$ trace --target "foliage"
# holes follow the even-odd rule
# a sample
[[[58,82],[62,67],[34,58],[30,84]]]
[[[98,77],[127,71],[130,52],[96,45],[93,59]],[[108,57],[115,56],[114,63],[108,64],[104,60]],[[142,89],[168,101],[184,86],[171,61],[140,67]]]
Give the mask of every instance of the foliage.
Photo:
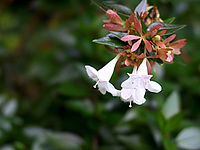
[[[4,0],[0,2],[0,64],[0,150],[91,150],[142,150],[146,149],[151,150],[159,150],[163,149],[168,150],[179,149],[200,149],[199,141],[200,113],[199,109],[200,99],[199,61],[200,57],[199,44],[200,32],[199,11],[200,5],[194,1],[175,1],[169,0],[161,1],[149,0],[150,5],[159,5],[161,15],[168,23],[179,24],[186,24],[187,28],[177,31],[178,38],[186,38],[188,43],[182,52],[183,56],[175,59],[176,63],[172,65],[157,66],[157,81],[162,84],[163,91],[159,94],[152,95],[147,93],[147,103],[142,106],[138,106],[134,105],[132,109],[128,109],[128,104],[124,103],[119,99],[107,94],[103,96],[96,90],[92,88],[93,82],[89,80],[84,69],[84,64],[94,64],[96,68],[100,68],[113,57],[103,46],[93,43],[92,40],[98,38],[111,34],[117,38],[121,36],[114,32],[108,32],[102,29],[102,20],[106,18],[104,12],[89,1],[78,0],[46,1],[41,1],[37,0],[29,1]],[[129,68],[124,68],[119,71],[118,76],[114,75],[112,79],[116,81],[116,88],[125,79],[124,72],[130,71]],[[131,8],[135,8],[141,1],[137,1],[126,0],[115,2],[121,5],[125,5]],[[176,20],[168,18],[172,16],[176,16]]]

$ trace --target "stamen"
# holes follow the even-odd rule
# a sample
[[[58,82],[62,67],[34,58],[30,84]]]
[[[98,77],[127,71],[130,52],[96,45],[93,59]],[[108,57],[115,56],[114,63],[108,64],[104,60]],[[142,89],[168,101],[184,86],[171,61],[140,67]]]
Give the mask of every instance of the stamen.
[[[98,86],[99,81],[97,81],[97,83],[92,87],[96,88],[97,84]]]
[[[132,101],[128,101],[130,102],[129,106],[131,109],[132,105]]]

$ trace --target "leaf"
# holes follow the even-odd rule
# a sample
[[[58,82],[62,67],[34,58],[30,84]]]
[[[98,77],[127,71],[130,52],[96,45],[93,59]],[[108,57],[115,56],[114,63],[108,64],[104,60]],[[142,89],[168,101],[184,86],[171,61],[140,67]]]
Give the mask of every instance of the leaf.
[[[98,6],[105,11],[109,10],[107,9],[112,9],[117,11],[119,14],[129,17],[129,15],[130,15],[132,14],[132,10],[126,6],[120,4],[116,4],[109,2],[108,2],[101,0],[92,0],[92,2],[93,2]]]
[[[172,141],[169,141],[171,140],[166,137],[164,135],[162,138],[165,149],[166,150],[176,150],[177,149],[175,145]]]
[[[168,119],[174,115],[178,113],[179,113],[180,109],[180,100],[179,95],[177,91],[174,91],[167,99],[163,106],[162,111],[162,112],[166,119]]]
[[[71,79],[71,81],[69,81],[60,85],[57,90],[58,93],[63,95],[70,96],[79,97],[84,96],[88,94],[88,92],[87,88],[86,88],[80,84],[76,84],[74,80],[74,83]]]
[[[149,30],[155,26],[159,24],[161,24],[161,28],[158,30],[167,30],[167,33],[166,31],[165,35],[169,35],[172,34],[177,31],[185,27],[187,25],[178,25],[167,23],[159,22],[155,22],[150,25],[149,26],[147,30]]]
[[[182,121],[183,117],[182,113],[179,113],[175,115],[168,119],[170,120],[167,120],[166,129],[165,128],[166,133],[170,133],[171,132],[175,129],[177,128],[181,121]]]
[[[110,34],[105,37],[98,39],[93,40],[93,42],[100,44],[106,45],[109,46],[119,48],[121,48],[126,45],[125,43],[121,41],[111,34]]]
[[[161,130],[163,133],[165,130],[166,120],[163,114],[161,113],[163,112],[158,112],[157,117],[158,123]]]
[[[176,139],[176,144],[177,142],[178,147],[185,149],[195,150],[200,149],[200,128],[194,127],[189,127],[191,128],[187,128],[181,131],[178,135]]]
[[[169,18],[163,21],[166,23],[170,23],[175,22],[173,21],[177,18],[174,17],[170,17],[172,18]]]
[[[144,13],[146,11],[147,7],[147,0],[142,0],[135,9],[134,13],[135,11],[136,15],[138,13],[140,15],[142,11]]]
[[[128,34],[124,32],[122,32],[110,31],[110,33],[119,39],[120,39]]]
[[[82,138],[74,134],[70,133],[66,133],[62,132],[63,133],[53,132],[49,132],[46,137],[48,142],[50,142],[51,145],[57,149],[62,150],[80,150],[83,143],[83,142]]]
[[[87,100],[68,100],[66,103],[66,107],[67,105],[68,109],[71,109],[81,113],[82,114],[88,116],[93,114],[94,112],[94,107],[91,102],[92,101],[85,99]]]

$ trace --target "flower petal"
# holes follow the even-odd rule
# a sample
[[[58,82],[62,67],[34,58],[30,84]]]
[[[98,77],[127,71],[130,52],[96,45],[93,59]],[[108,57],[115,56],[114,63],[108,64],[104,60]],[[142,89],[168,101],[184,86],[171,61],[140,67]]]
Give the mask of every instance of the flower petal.
[[[122,41],[128,41],[138,39],[141,37],[139,36],[131,35],[127,35],[121,38]]]
[[[86,65],[86,67],[85,65],[86,71],[89,77],[93,79],[94,81],[98,81],[98,73],[96,69],[90,66]]]
[[[174,34],[170,36],[162,42],[164,43],[165,44],[166,44],[172,41],[176,36],[176,34]]]
[[[144,97],[145,96],[145,92],[146,92],[145,88],[138,88],[137,90],[136,88],[135,95],[134,103],[135,103],[139,105],[143,104],[146,100]]]
[[[131,53],[132,52],[138,49],[138,47],[139,47],[142,40],[143,39],[139,39],[138,41],[134,43],[131,49]]]
[[[139,18],[134,17],[134,25],[138,33],[142,36],[142,29],[141,22],[137,19]]]
[[[147,68],[146,60],[147,62],[146,57],[140,65],[137,72],[138,75],[148,75]]]
[[[116,89],[115,88],[110,82],[107,82],[106,88],[108,92],[112,94],[112,96],[120,96],[121,93],[122,92]]]
[[[142,40],[144,41],[146,48],[147,46],[147,49],[150,53],[152,50],[152,49],[151,45],[149,41],[145,39]]]
[[[107,64],[102,68],[98,71],[98,77],[100,81],[109,81],[114,71],[115,66],[120,56],[120,54],[119,54]]]
[[[162,88],[158,83],[154,81],[150,81],[146,86],[146,89],[150,91],[150,92],[159,93],[162,89]]]
[[[100,92],[104,95],[106,94],[107,88],[106,90],[107,84],[106,82],[99,82],[98,84],[98,88]]]
[[[125,100],[129,99],[131,96],[134,89],[122,89],[121,92],[121,98]]]
[[[121,25],[109,23],[102,26],[104,27],[104,28],[110,31],[123,31],[123,29]]]

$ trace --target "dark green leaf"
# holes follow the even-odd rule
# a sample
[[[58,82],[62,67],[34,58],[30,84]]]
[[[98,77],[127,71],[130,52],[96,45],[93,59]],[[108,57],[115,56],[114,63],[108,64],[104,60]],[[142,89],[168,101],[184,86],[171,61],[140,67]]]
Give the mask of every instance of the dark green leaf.
[[[98,39],[93,40],[93,42],[100,44],[101,44],[113,47],[120,48],[121,48],[126,45],[125,42],[121,41],[117,38],[111,34],[110,34],[105,37]]]
[[[115,36],[119,39],[120,39],[128,34],[124,32],[110,31],[111,34]]]
[[[70,100],[66,101],[66,106],[70,109],[74,110],[81,113],[82,114],[86,115],[88,116],[93,114],[94,110],[94,108],[91,102],[92,101],[90,101],[86,99],[87,100]]]
[[[161,24],[161,28],[158,30],[167,30],[167,33],[166,31],[165,35],[169,35],[172,34],[177,31],[185,27],[187,25],[178,25],[167,23],[159,22],[156,22],[152,23],[150,26],[149,24],[148,30],[149,30],[153,27],[159,24]]]
[[[168,133],[172,131],[174,131],[174,129],[176,129],[178,125],[179,125],[183,118],[183,117],[182,113],[179,113],[175,115],[170,118],[169,117],[169,121],[168,119],[167,122],[165,131]]]
[[[164,136],[162,138],[165,149],[166,150],[176,150],[177,149],[175,145],[171,140]]]
[[[108,9],[112,9],[116,10],[119,14],[129,17],[128,16],[132,14],[132,10],[126,6],[118,4],[113,4],[115,3],[108,2],[101,0],[92,0],[92,2],[93,2],[98,6],[105,11],[107,11]]]
[[[165,131],[166,121],[166,120],[163,114],[161,113],[163,112],[158,112],[157,117],[158,123],[161,130],[163,133]]]
[[[178,147],[185,149],[196,150],[200,149],[200,128],[195,127],[191,127],[186,129],[185,129],[181,131],[178,135],[176,139],[176,144],[177,142]]]
[[[170,17],[172,18],[169,18],[163,21],[166,23],[170,23],[175,22],[173,21],[177,18],[174,17]]]

